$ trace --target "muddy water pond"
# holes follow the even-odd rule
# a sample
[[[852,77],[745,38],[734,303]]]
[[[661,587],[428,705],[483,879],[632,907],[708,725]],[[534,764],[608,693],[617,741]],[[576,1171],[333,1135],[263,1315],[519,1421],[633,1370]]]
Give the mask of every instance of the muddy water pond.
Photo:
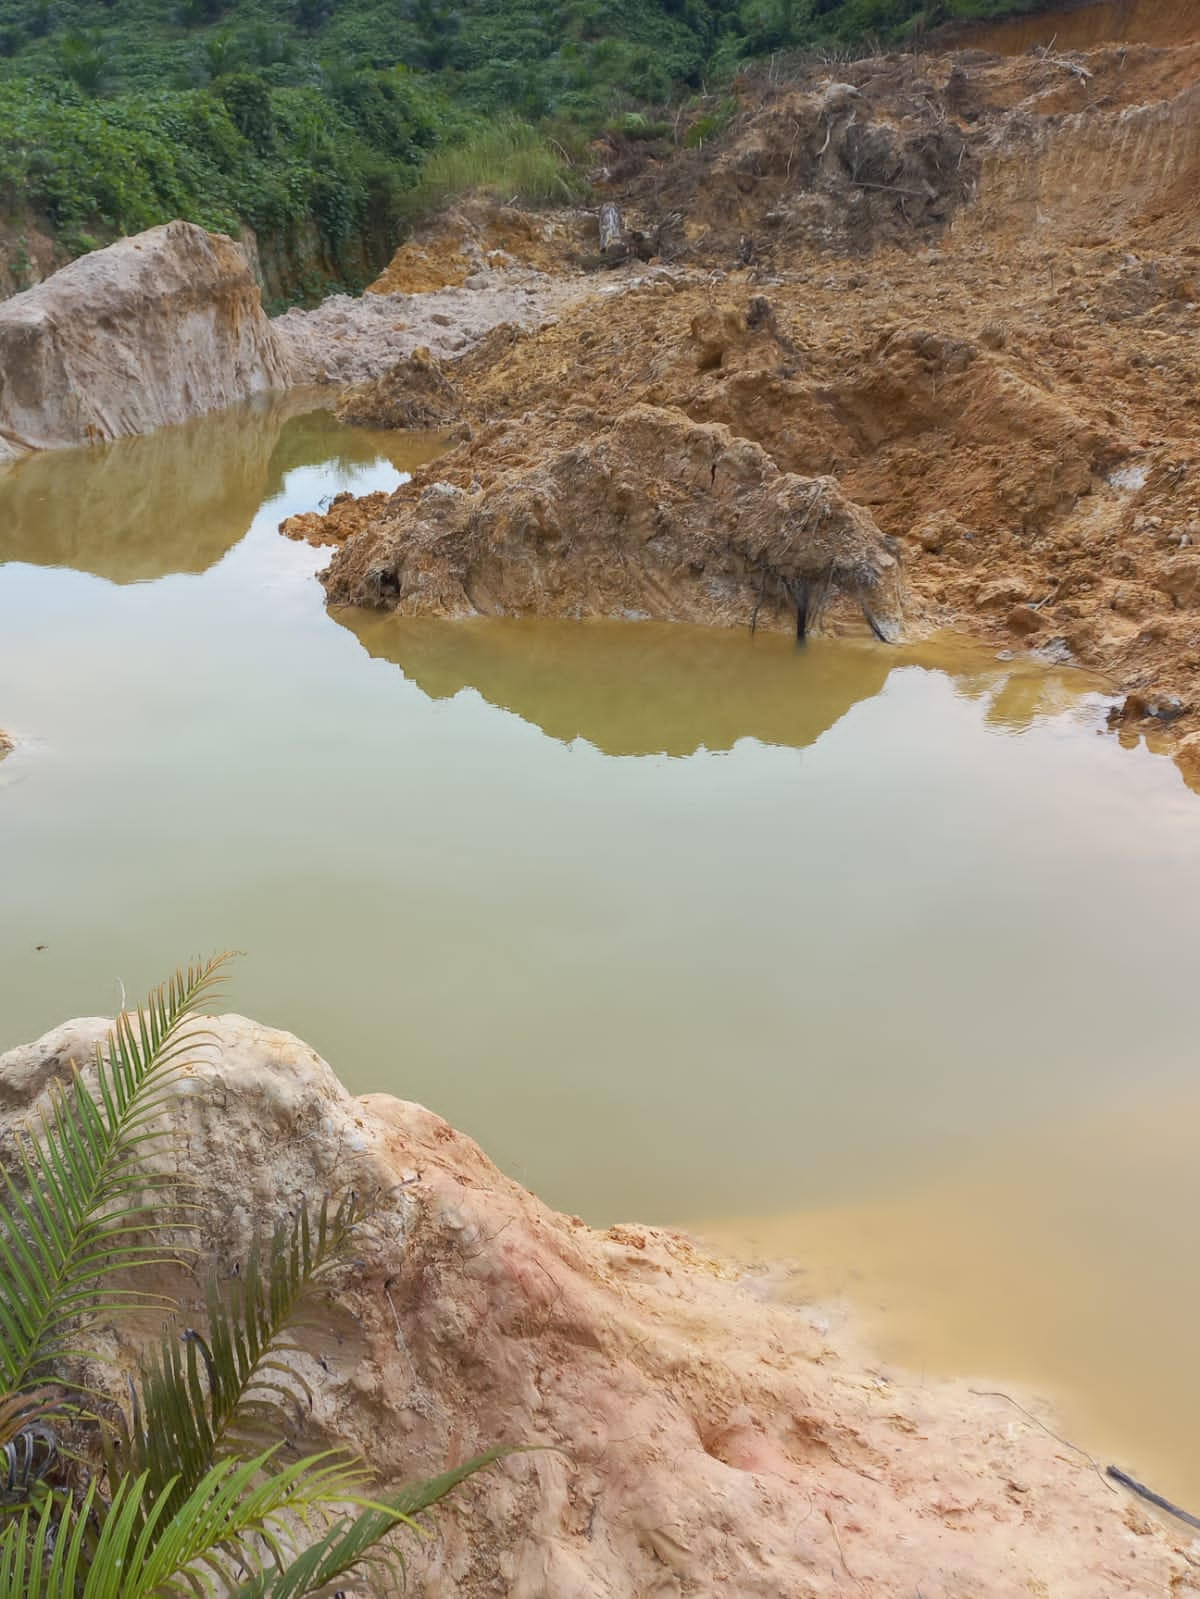
[[[1082,1437],[1200,1507],[1200,1401],[1191,1356],[1200,1296],[1192,1255],[1200,1186],[1193,982],[1200,929],[1200,806],[1167,760],[1122,748],[1102,731],[1106,698],[1086,679],[946,643],[892,651],[865,641],[793,641],[646,624],[411,623],[374,615],[326,615],[315,575],[324,554],[279,538],[277,522],[340,491],[391,487],[433,444],[346,430],[292,399],[99,450],[34,458],[0,476],[0,720],[20,741],[0,767],[0,1048],[36,1035],[70,1014],[108,1013],[195,951],[239,947],[229,1005],[311,1040],[355,1091],[382,1089],[431,1104],[553,1204],[602,1223],[621,1218],[716,1228],[769,1259],[798,1254],[791,1292],[845,1292],[878,1315],[881,1341],[912,1364],[1054,1389]]]

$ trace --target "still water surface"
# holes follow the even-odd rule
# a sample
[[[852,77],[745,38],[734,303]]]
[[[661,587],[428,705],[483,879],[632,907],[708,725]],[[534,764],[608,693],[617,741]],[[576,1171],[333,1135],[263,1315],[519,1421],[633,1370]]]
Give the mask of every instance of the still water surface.
[[[0,1049],[78,1013],[109,1013],[195,951],[240,947],[229,1005],[305,1036],[356,1091],[382,1089],[430,1103],[553,1204],[589,1217],[706,1225],[806,1262],[797,1292],[845,1291],[881,1313],[880,1338],[917,1368],[971,1370],[1055,1388],[1086,1438],[1200,1508],[1200,1398],[1190,1358],[1200,1305],[1193,1255],[1200,1191],[1193,999],[1200,912],[1200,807],[1170,763],[1101,735],[1105,699],[1085,679],[950,645],[905,649],[642,624],[434,623],[325,612],[315,574],[326,555],[277,537],[278,520],[340,491],[392,487],[434,444],[342,429],[292,398],[109,448],[36,457],[0,476],[0,718],[23,742],[0,767]]]

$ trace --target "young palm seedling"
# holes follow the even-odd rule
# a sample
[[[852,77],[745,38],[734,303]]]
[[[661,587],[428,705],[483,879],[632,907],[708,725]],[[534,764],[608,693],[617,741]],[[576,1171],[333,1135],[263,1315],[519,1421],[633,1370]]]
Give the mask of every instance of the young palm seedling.
[[[282,1460],[291,1412],[311,1397],[296,1364],[303,1321],[364,1216],[354,1196],[314,1214],[303,1203],[223,1294],[209,1278],[206,1331],[164,1336],[160,1349],[145,1360],[124,1414],[77,1375],[96,1359],[88,1339],[101,1327],[167,1301],[132,1284],[149,1269],[178,1265],[178,1255],[161,1240],[182,1212],[174,1180],[146,1156],[163,1151],[179,1075],[204,1034],[196,1013],[220,977],[221,957],[177,974],[132,1015],[121,1015],[96,1057],[93,1082],[79,1074],[53,1088],[4,1169],[0,1193],[0,1599],[157,1599],[176,1594],[208,1599],[289,1599],[332,1594],[372,1564],[395,1576],[403,1565],[388,1537],[505,1451],[492,1450],[440,1476],[376,1497],[363,1464],[337,1448]]]

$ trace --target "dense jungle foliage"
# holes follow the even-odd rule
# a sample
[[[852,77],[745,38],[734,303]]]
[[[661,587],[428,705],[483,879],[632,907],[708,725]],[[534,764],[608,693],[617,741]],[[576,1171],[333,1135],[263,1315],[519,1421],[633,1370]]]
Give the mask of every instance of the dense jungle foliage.
[[[0,216],[35,213],[71,254],[178,215],[232,232],[245,222],[269,241],[306,229],[334,262],[365,229],[392,237],[422,202],[421,171],[432,149],[482,139],[501,117],[528,146],[531,126],[541,130],[544,162],[531,164],[546,199],[583,139],[626,110],[700,94],[749,58],[787,49],[851,46],[911,38],[942,22],[1047,8],[1037,0],[0,0]]]

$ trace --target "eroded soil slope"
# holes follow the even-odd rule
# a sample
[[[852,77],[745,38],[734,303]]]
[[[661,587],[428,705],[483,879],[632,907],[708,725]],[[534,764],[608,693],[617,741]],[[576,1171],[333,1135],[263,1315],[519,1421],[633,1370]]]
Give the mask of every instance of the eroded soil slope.
[[[344,562],[365,570],[371,540],[395,542],[424,486],[439,479],[485,497],[519,455],[531,468],[634,405],[651,405],[759,444],[782,473],[835,477],[845,498],[868,513],[902,561],[909,630],[959,623],[1007,643],[1107,672],[1128,695],[1127,721],[1188,736],[1200,723],[1200,44],[1182,23],[1173,43],[1113,43],[1065,55],[1058,46],[1011,58],[975,50],[823,67],[743,85],[744,109],[719,140],[667,162],[642,155],[610,185],[632,227],[659,231],[663,263],[591,275],[593,293],[535,332],[503,328],[444,369],[475,435],[433,468],[336,558],[330,592],[341,599]],[[670,494],[670,482],[651,465],[624,488],[651,506]]]

